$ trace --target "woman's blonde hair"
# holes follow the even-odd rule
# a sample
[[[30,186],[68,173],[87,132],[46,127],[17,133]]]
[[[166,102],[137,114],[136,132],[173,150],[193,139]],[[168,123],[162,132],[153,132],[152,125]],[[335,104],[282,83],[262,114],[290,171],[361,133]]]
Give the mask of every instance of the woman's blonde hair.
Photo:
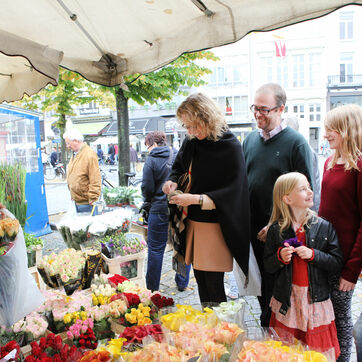
[[[286,174],[279,176],[275,183],[273,191],[273,208],[271,216],[268,225],[269,226],[275,222],[278,222],[280,229],[280,233],[289,228],[293,224],[294,216],[291,207],[283,201],[283,197],[287,195],[293,191],[297,187],[298,183],[306,178],[303,174],[296,172],[291,172]],[[305,225],[315,214],[311,209],[307,209],[307,213],[303,225]]]
[[[336,149],[332,158],[328,165],[328,169],[332,168],[336,163],[339,157],[342,157],[346,160],[345,165],[345,170],[355,169],[360,171],[357,164],[358,160],[362,155],[361,151],[362,145],[362,109],[359,105],[352,104],[340,106],[327,112],[324,124],[327,130],[332,130],[338,133],[342,136],[342,146],[340,151]]]
[[[212,99],[202,93],[196,93],[187,97],[178,108],[176,114],[180,122],[182,117],[186,116],[195,127],[199,126],[206,130],[207,138],[216,142],[228,128],[224,115]]]

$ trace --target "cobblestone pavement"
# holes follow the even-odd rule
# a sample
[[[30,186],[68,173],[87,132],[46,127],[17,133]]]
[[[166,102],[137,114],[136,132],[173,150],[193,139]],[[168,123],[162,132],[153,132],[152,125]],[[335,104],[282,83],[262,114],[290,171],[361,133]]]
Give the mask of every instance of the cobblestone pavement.
[[[196,305],[200,304],[196,281],[191,270],[190,277],[189,290],[181,292],[178,291],[174,280],[175,274],[172,268],[172,251],[167,249],[164,256],[160,288],[160,292],[173,298],[176,303],[183,304]],[[260,308],[257,298],[252,296],[243,297],[246,302],[244,318],[245,327],[250,331],[260,326],[259,322]],[[57,252],[66,248],[66,246],[59,232],[55,230],[53,233],[42,236],[45,245],[44,248],[44,254],[48,254],[51,252]],[[360,279],[357,284],[352,300],[352,310],[353,322],[355,323],[362,311],[362,280]],[[351,360],[353,362],[357,361],[355,349],[353,345],[353,352]],[[225,278],[225,285],[227,291],[229,287],[227,276]],[[57,215],[58,219],[61,218],[61,215]]]

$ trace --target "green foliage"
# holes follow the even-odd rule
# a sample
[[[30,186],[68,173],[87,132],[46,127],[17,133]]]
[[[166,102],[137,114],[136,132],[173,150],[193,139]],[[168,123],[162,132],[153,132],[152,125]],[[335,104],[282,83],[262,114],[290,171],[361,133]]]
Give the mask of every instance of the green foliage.
[[[25,190],[26,171],[24,167],[19,163],[14,165],[0,165],[0,202],[18,219],[21,226],[25,227],[27,207],[26,201]]]
[[[171,101],[174,95],[179,94],[187,95],[187,92],[181,89],[181,86],[196,87],[207,83],[201,78],[205,75],[211,73],[210,69],[195,62],[197,60],[213,60],[215,61],[219,59],[211,51],[203,51],[199,52],[183,54],[173,62],[156,71],[144,75],[136,74],[125,77],[125,83],[129,90],[123,91],[126,98],[131,99],[143,106],[145,102],[153,104],[160,100],[166,100]]]
[[[42,248],[43,248],[43,242],[41,238],[35,237],[35,235],[24,232],[24,237],[27,250],[28,249],[36,249],[38,245],[39,246]]]

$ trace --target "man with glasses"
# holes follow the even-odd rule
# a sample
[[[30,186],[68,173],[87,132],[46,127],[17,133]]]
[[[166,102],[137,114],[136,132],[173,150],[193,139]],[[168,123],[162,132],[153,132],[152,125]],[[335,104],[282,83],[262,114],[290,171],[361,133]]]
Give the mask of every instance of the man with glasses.
[[[271,313],[269,304],[273,289],[273,280],[272,276],[264,272],[263,259],[264,248],[267,232],[267,226],[272,210],[272,198],[274,183],[279,176],[289,172],[296,171],[305,175],[312,186],[312,155],[309,145],[303,136],[291,128],[283,121],[282,116],[286,101],[286,95],[284,90],[279,84],[269,83],[260,87],[256,92],[254,103],[250,108],[256,120],[257,128],[246,137],[243,146],[247,170],[251,211],[251,235],[253,248],[260,270],[262,278],[262,295],[258,298],[261,308],[261,326],[268,327]]]

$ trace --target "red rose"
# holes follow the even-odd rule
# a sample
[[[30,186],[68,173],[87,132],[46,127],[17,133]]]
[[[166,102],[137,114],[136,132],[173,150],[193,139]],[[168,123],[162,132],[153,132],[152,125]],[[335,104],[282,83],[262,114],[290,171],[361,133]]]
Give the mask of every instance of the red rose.
[[[86,347],[90,348],[91,346],[91,341],[87,340],[89,341],[86,341],[85,346],[86,344]]]
[[[36,362],[36,360],[34,356],[30,355],[25,358],[25,362]]]
[[[65,362],[63,361],[62,360],[59,354],[55,354],[53,357],[53,361],[58,362]]]
[[[119,284],[122,284],[125,280],[129,280],[128,279],[118,274],[115,274],[113,277],[109,278],[108,279],[112,286],[115,287]]]
[[[60,353],[61,355],[62,360],[65,361],[66,361],[66,360],[68,356],[69,349],[69,345],[68,344],[64,344],[62,348]]]
[[[55,338],[54,349],[57,349],[55,350],[60,351],[62,347],[63,343],[61,336],[57,335]]]
[[[41,339],[40,337],[39,343],[39,347],[43,350],[45,349],[46,343],[46,339],[47,338],[43,337]]]
[[[80,339],[79,342],[80,346],[84,346],[85,342],[85,340],[84,339]]]

